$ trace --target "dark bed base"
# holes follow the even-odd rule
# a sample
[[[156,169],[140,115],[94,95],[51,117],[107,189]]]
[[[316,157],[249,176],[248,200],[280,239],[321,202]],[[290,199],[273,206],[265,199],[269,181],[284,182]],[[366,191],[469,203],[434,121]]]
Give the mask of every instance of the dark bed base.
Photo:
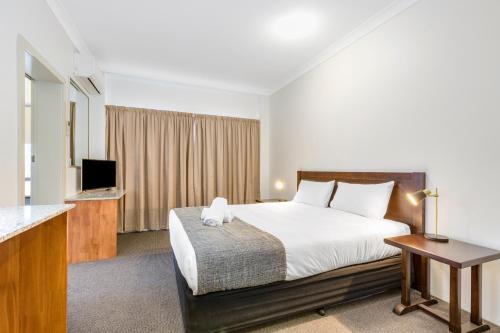
[[[295,281],[279,282],[257,287],[218,292],[197,296],[193,295],[178,267],[177,262],[174,258],[178,291],[185,331],[189,333],[223,332],[234,331],[303,312],[319,309],[380,293],[400,286],[401,270],[401,257],[397,256],[379,261],[346,267]]]

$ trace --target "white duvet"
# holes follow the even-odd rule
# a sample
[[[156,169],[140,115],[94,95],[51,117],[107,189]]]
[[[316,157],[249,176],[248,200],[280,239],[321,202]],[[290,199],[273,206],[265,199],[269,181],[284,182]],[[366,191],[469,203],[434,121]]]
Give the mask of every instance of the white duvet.
[[[285,248],[287,269],[286,280],[293,280],[307,277],[342,267],[369,262],[393,256],[401,252],[397,248],[387,245],[383,242],[383,238],[409,234],[411,229],[406,224],[389,220],[376,220],[330,208],[322,208],[294,202],[280,202],[243,205],[234,205],[230,207],[235,217],[273,235],[281,241]],[[173,250],[181,272],[195,296],[198,290],[196,255],[187,235],[174,211],[171,209],[169,217],[170,239]]]

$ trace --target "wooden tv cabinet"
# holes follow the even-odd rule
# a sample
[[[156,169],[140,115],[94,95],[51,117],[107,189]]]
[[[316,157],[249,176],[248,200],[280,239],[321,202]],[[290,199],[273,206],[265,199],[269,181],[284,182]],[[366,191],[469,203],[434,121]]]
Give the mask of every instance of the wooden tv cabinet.
[[[73,204],[77,207],[68,213],[68,262],[70,264],[88,261],[93,261],[112,258],[116,256],[117,250],[117,232],[118,204],[125,194],[124,190],[110,190],[104,191],[83,192],[71,197],[66,198],[64,202]]]

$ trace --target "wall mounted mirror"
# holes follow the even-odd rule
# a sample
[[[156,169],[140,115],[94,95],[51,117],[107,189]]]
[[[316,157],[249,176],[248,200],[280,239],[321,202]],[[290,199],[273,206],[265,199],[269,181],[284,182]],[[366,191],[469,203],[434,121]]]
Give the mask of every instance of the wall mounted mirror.
[[[89,97],[72,81],[71,81],[69,97],[70,97],[70,105],[68,118],[69,148],[69,154],[70,162],[72,167],[81,167],[83,158],[88,158],[89,154]]]

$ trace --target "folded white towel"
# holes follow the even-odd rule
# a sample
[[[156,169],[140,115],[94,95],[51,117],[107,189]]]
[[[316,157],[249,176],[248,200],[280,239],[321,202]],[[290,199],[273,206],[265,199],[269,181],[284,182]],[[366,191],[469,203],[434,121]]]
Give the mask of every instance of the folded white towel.
[[[224,212],[224,217],[223,222],[226,223],[232,222],[232,221],[234,217],[231,211],[232,210],[226,209]]]
[[[220,197],[216,197],[212,202],[210,208],[216,209],[218,210],[225,211],[227,208],[228,204],[227,199]]]
[[[223,224],[224,216],[224,212],[221,211],[216,209],[210,208],[204,208],[202,211],[202,223],[209,226],[222,226]]]
[[[212,202],[211,207],[202,209],[201,218],[205,225],[212,225],[205,223],[210,213],[211,223],[215,221],[215,225],[219,225],[218,222],[218,218],[222,213],[222,220],[224,223],[228,223],[233,220],[233,216],[231,211],[227,203],[227,199],[219,197],[216,197]],[[217,217],[215,220],[213,217]]]

